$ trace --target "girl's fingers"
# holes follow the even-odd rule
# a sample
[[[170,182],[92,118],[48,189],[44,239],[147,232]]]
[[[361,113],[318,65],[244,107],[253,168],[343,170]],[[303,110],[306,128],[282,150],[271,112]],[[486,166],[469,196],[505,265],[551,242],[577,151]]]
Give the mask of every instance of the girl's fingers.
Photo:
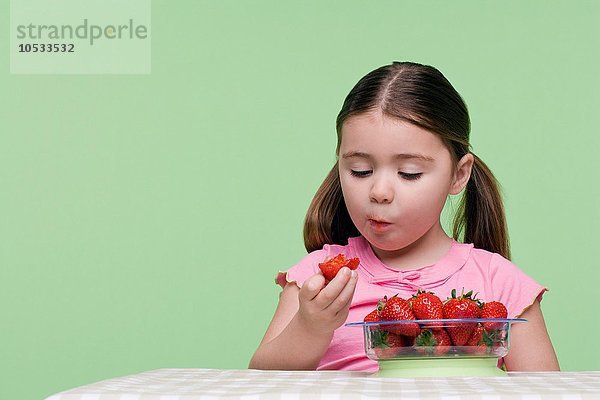
[[[318,295],[325,284],[325,278],[320,274],[316,274],[306,280],[300,290],[299,295],[299,300],[302,301],[307,302],[311,301]]]
[[[328,308],[332,311],[336,313],[348,307],[349,307],[353,297],[357,282],[357,273],[353,271],[351,276],[346,283],[346,284],[339,293],[337,297],[331,303]]]
[[[351,274],[351,270],[347,267],[343,267],[338,273],[335,278],[326,285],[317,296],[315,299],[319,305],[320,309],[324,309],[328,307],[337,299],[344,289],[350,279]]]

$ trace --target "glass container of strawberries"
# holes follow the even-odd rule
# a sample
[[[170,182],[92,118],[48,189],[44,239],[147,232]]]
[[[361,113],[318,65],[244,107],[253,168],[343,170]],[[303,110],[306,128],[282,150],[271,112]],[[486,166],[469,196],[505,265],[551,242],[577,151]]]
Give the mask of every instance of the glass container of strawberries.
[[[451,297],[443,303],[434,293],[419,291],[407,300],[395,296],[380,300],[376,309],[369,313],[362,322],[349,323],[347,326],[363,327],[366,356],[379,363],[379,376],[417,377],[422,376],[502,376],[506,373],[498,368],[498,359],[505,356],[509,350],[511,324],[527,321],[523,319],[508,319],[506,307],[501,303],[496,301],[484,303],[476,299],[470,291],[457,297],[454,289]]]

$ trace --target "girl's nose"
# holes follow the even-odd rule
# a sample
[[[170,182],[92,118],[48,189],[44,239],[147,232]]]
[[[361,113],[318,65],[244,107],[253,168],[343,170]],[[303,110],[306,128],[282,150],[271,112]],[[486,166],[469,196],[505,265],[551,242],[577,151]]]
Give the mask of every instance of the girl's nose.
[[[393,186],[389,179],[390,178],[379,177],[373,180],[373,186],[371,187],[370,196],[371,201],[378,203],[392,203],[394,196]]]

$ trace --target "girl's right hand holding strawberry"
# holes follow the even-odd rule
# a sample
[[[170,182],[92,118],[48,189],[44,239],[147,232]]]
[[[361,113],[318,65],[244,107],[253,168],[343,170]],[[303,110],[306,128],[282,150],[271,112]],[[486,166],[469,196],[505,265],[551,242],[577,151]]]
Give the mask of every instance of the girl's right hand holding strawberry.
[[[318,274],[314,275],[306,280],[298,295],[299,303],[299,307],[297,315],[298,320],[303,328],[310,332],[321,334],[332,334],[334,330],[343,325],[347,318],[352,298],[356,287],[357,279],[357,273],[344,266],[328,284],[324,275]]]
[[[294,282],[288,282],[282,291],[275,314],[257,350],[250,361],[249,368],[256,369],[303,370],[315,370],[333,338],[333,332],[346,321],[357,282],[357,273],[345,267],[328,283],[326,278],[320,274],[313,275],[306,280],[301,288]]]

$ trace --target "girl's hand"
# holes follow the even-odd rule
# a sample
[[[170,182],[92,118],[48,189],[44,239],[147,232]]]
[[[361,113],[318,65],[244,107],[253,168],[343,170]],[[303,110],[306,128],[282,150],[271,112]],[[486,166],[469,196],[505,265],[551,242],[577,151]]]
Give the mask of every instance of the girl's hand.
[[[339,272],[334,279],[326,285],[324,276],[318,273],[307,279],[298,294],[299,303],[299,307],[297,315],[298,321],[307,331],[317,334],[330,334],[344,323],[347,318],[352,298],[356,287],[357,279],[357,273],[344,266]]]

